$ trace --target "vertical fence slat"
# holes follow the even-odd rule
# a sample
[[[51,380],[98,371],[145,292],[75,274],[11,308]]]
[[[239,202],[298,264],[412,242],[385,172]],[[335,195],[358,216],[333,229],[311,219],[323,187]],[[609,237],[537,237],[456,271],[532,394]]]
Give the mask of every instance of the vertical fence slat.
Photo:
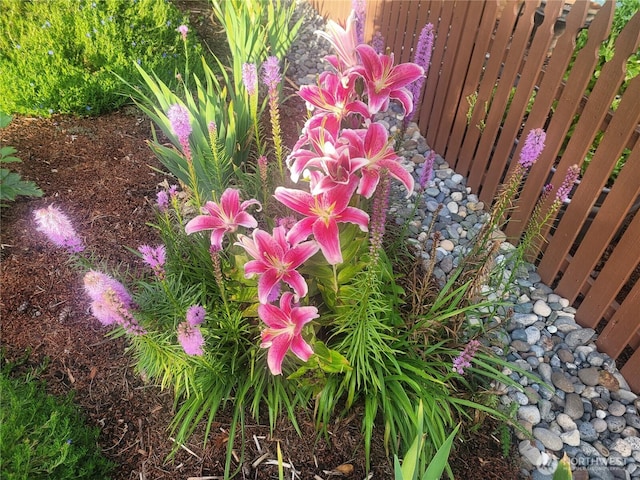
[[[425,92],[418,117],[426,125],[428,124],[434,100],[439,84],[440,77],[442,69],[442,59],[447,39],[448,31],[448,27],[442,20],[445,3],[441,0],[432,0],[430,4],[429,21],[434,25],[435,39],[432,54],[430,72],[427,78],[424,90]]]
[[[637,12],[621,32],[615,44],[615,53],[612,59],[604,65],[583,112],[572,135],[566,150],[552,179],[554,185],[560,185],[567,168],[574,163],[581,164],[599,129],[624,79],[627,60],[630,54],[635,52],[640,44],[640,12]],[[574,201],[569,206],[547,248],[545,254],[538,267],[538,272],[545,281],[551,282],[557,273],[575,238],[609,175],[608,171],[597,180],[593,178],[588,182],[582,182],[574,195]],[[640,109],[635,101],[634,106],[621,111],[620,107],[611,122],[620,122],[629,121],[633,130],[637,126]],[[603,139],[611,149],[608,153],[611,157],[619,157],[627,140],[617,145],[616,140],[608,141],[606,133]],[[598,170],[597,161],[590,166]],[[586,177],[592,177],[587,168]]]
[[[447,68],[442,69],[440,83],[439,94],[435,100],[429,121],[428,132],[428,138],[431,138],[429,145],[437,151],[442,151],[438,148],[443,147],[437,137],[440,130],[446,121],[443,113],[451,86],[451,80],[455,67],[459,59],[459,51],[461,40],[464,34],[468,9],[472,6],[472,2],[465,0],[456,2],[456,7],[453,11],[453,16],[450,22],[449,34],[445,54],[442,61]]]
[[[532,95],[539,73],[546,58],[552,41],[555,24],[564,2],[555,1],[547,3],[544,9],[544,19],[541,25],[537,28],[522,69],[517,76],[517,86],[507,109],[496,146],[492,154],[492,159],[485,179],[482,183],[482,196],[485,200],[494,198],[505,169],[511,170],[517,163],[517,156],[508,164],[514,145],[523,122],[523,118]],[[529,130],[523,130],[520,138],[525,138]],[[484,154],[479,148],[478,155]]]
[[[620,371],[620,372],[627,381],[630,388],[634,393],[640,391],[640,350],[636,350],[634,353]]]
[[[509,45],[512,31],[517,18],[519,2],[510,0],[504,8],[495,36],[491,44],[489,55],[478,91],[477,99],[470,122],[471,125],[478,125],[484,122],[486,117],[485,106],[491,102],[495,85],[497,81],[506,49]],[[474,156],[481,133],[479,128],[472,128],[467,130],[459,156],[461,160],[471,166],[470,176],[475,169],[485,170],[488,159]],[[468,182],[473,190],[477,191],[480,185]]]
[[[640,154],[640,146],[636,145],[634,156],[628,160],[576,252],[571,263],[563,275],[557,287],[557,292],[572,301],[576,298],[583,284],[623,221],[627,211],[636,200],[640,191],[640,163],[637,158]],[[610,174],[629,139],[637,127],[640,116],[640,75],[630,82],[619,106],[601,142],[571,203],[581,206],[589,204],[589,198],[597,198],[605,180]],[[568,229],[577,228],[573,216],[567,220]]]
[[[580,324],[587,327],[595,327],[600,321],[609,307],[614,301],[620,290],[640,261],[640,248],[638,248],[638,240],[640,236],[640,214],[636,214],[608,260],[590,289],[592,293],[586,295],[576,312],[576,318],[580,319]]]
[[[509,237],[519,237],[525,227],[543,187],[547,180],[549,170],[553,165],[581,101],[584,92],[591,78],[597,61],[600,44],[608,34],[613,16],[613,2],[609,1],[600,10],[592,22],[589,28],[588,40],[578,54],[546,131],[546,146],[536,163],[529,173],[519,197],[518,207],[512,214],[506,232]],[[556,47],[552,54],[552,58],[557,55],[566,56],[571,56],[571,51],[559,51]],[[558,89],[555,85],[554,92]]]
[[[631,291],[621,306],[608,323],[599,336],[596,343],[600,351],[609,355],[615,359],[624,349],[640,327],[637,316],[640,309],[640,282],[638,282]]]
[[[474,157],[481,159],[491,159],[491,166],[487,178],[494,178],[493,182],[498,183],[502,175],[502,169],[499,164],[505,165],[506,159],[495,158],[492,154],[492,149],[500,131],[507,106],[516,83],[516,77],[523,57],[525,53],[534,23],[533,18],[539,2],[524,2],[524,9],[519,16],[507,54],[506,59],[502,67],[496,90],[491,103],[485,126]],[[492,202],[494,192],[485,191],[484,184],[488,162],[475,162],[469,177],[469,184],[476,185],[481,199],[486,202]],[[494,169],[493,165],[494,159],[497,163]]]
[[[406,20],[406,24],[404,32],[404,40],[401,55],[395,54],[395,63],[403,63],[413,61],[414,51],[420,30],[420,27],[417,26],[417,16],[420,5],[420,1],[411,1],[407,3]]]
[[[461,91],[464,83],[460,81],[452,81],[452,78],[462,78],[466,77],[470,64],[476,37],[479,33],[477,26],[485,6],[484,2],[465,2],[468,9],[464,21],[456,22],[458,29],[456,33],[460,38],[456,52],[452,52],[445,61],[452,64],[449,70],[449,77],[443,79],[449,86],[446,98],[443,97],[442,106],[440,112],[434,111],[434,116],[438,118],[436,138],[434,145],[430,145],[438,152],[444,152],[449,141],[454,117],[461,99]]]
[[[465,79],[462,87],[451,135],[445,149],[439,152],[450,162],[454,164],[458,173],[467,176],[470,167],[468,163],[459,161],[458,155],[465,133],[469,128],[478,128],[467,120],[469,105],[466,99],[477,90],[485,59],[495,24],[498,5],[497,1],[486,1],[482,15],[478,22],[477,35],[473,44],[473,48]],[[470,23],[465,27],[471,29],[474,25]]]

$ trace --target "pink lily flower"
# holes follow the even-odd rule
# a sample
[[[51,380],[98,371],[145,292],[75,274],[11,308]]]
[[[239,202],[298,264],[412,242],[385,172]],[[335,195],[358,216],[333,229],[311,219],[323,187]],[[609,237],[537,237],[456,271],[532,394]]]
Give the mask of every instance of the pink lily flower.
[[[267,303],[271,294],[278,289],[281,281],[287,283],[300,298],[307,295],[308,287],[304,278],[296,269],[318,251],[319,247],[315,241],[299,242],[288,242],[286,236],[286,229],[282,227],[275,227],[271,236],[265,231],[257,229],[253,231],[252,238],[244,235],[239,235],[236,244],[244,248],[253,259],[244,265],[245,277],[249,278],[256,274],[260,275],[258,282],[258,297],[261,304]]]
[[[354,88],[354,81],[348,80],[346,82],[336,74],[331,72],[323,72],[319,78],[318,85],[307,85],[300,87],[298,94],[311,106],[325,112],[334,113],[341,119],[352,113],[358,113],[364,117],[369,119],[370,115],[366,104],[359,100],[354,100],[355,95]]]
[[[337,54],[324,57],[338,71],[343,71],[358,64],[358,58],[356,54],[356,46],[358,45],[356,19],[356,14],[353,10],[347,19],[344,28],[330,19],[326,25],[326,32],[320,31],[315,32],[317,35],[327,40],[333,47]]]
[[[190,234],[198,231],[207,230],[212,230],[211,237],[211,246],[219,251],[222,248],[223,234],[235,232],[239,226],[250,228],[255,228],[258,224],[254,217],[245,211],[250,205],[261,205],[258,201],[253,199],[240,203],[240,193],[237,189],[228,188],[222,194],[219,204],[208,200],[202,209],[203,215],[199,215],[189,221],[185,227],[186,234]]]
[[[258,308],[258,315],[268,327],[262,331],[262,348],[270,348],[266,359],[272,375],[282,375],[282,362],[289,348],[298,358],[306,362],[313,353],[311,346],[305,341],[301,334],[303,326],[319,316],[317,308],[313,306],[300,307],[292,305],[294,295],[290,292],[286,292],[280,297],[280,307],[269,304],[261,304]]]
[[[413,108],[412,96],[408,89],[403,88],[424,75],[424,69],[416,64],[407,62],[393,66],[394,58],[393,54],[389,55],[378,54],[371,46],[365,44],[357,45],[356,50],[360,56],[362,65],[354,67],[355,72],[362,76],[365,82],[368,97],[369,111],[372,115],[386,109],[390,99],[396,99],[402,104],[406,114],[410,113]]]
[[[291,243],[297,243],[312,234],[329,264],[334,265],[342,263],[343,259],[340,244],[338,223],[348,222],[358,225],[362,231],[367,231],[370,216],[365,212],[349,205],[350,200],[357,186],[358,179],[353,175],[348,184],[340,184],[327,191],[315,196],[302,190],[290,189],[282,187],[276,188],[274,197],[286,206],[306,217],[294,225],[286,236]]]
[[[342,134],[347,140],[351,148],[351,156],[365,161],[366,163],[360,170],[362,176],[358,188],[357,193],[368,199],[372,196],[380,180],[380,170],[384,168],[389,171],[390,175],[402,183],[407,190],[407,198],[414,190],[414,180],[412,176],[399,162],[400,158],[396,153],[388,138],[388,130],[379,123],[372,123],[367,129],[353,130],[344,130]]]

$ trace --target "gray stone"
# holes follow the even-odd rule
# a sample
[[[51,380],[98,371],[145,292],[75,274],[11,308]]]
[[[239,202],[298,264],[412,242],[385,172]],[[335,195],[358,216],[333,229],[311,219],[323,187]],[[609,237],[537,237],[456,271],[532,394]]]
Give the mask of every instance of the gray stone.
[[[595,330],[587,328],[570,331],[565,337],[565,341],[570,348],[574,348],[580,345],[584,345],[589,342],[594,335],[595,334]]]
[[[580,445],[581,437],[580,432],[576,429],[570,431],[564,432],[559,435],[564,444],[572,446],[576,446]]]
[[[533,308],[533,312],[542,317],[547,317],[551,314],[552,310],[551,307],[542,299],[538,299],[534,304]]]
[[[521,406],[518,410],[518,418],[526,421],[533,425],[539,424],[541,420],[541,414],[539,408],[534,405],[527,405]]]
[[[623,416],[626,412],[626,407],[619,402],[618,401],[614,401],[609,404],[608,410],[611,415],[621,417],[619,416]]]
[[[588,422],[583,422],[585,423],[581,423],[578,429],[580,433],[582,440],[588,442],[592,442],[598,439],[598,433],[595,428],[593,424]],[[604,429],[606,429],[606,422],[602,422],[604,423]]]
[[[565,402],[564,413],[570,417],[575,420],[580,419],[584,414],[584,408],[583,403],[579,395],[574,393],[570,393],[566,395]]]
[[[548,429],[540,427],[533,428],[533,434],[536,439],[540,440],[545,447],[549,449],[554,451],[558,451],[562,449],[563,442],[559,435],[553,432]]]
[[[626,422],[624,417],[609,416],[605,418],[608,430],[613,433],[620,433],[626,426]]]
[[[551,376],[551,380],[554,386],[559,389],[567,393],[574,393],[575,389],[570,377],[565,372],[561,371],[554,371]]]
[[[586,385],[590,386],[594,386],[598,384],[599,380],[599,370],[595,367],[591,367],[578,370],[578,376],[582,382]]]

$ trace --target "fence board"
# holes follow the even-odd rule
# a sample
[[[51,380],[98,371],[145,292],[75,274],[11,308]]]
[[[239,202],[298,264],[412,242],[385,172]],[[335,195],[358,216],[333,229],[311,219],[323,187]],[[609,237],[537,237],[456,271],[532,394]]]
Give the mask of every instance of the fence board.
[[[517,162],[517,157],[512,157],[511,153],[517,143],[517,139],[522,125],[524,116],[532,95],[535,91],[535,85],[542,67],[547,57],[549,49],[554,37],[554,27],[562,7],[563,2],[550,2],[545,6],[543,23],[536,29],[534,38],[524,61],[524,66],[517,76],[512,99],[508,106],[496,146],[492,155],[492,160],[485,179],[482,183],[482,194],[484,198],[493,198],[501,181],[506,166],[509,171]],[[529,130],[522,130],[521,138],[525,138]],[[542,127],[545,123],[541,123],[538,127]],[[484,154],[479,150],[478,155]],[[509,162],[510,157],[515,160]]]
[[[637,320],[637,315],[640,310],[640,282],[638,282],[631,291],[619,309],[609,322],[597,339],[596,344],[601,351],[615,358],[620,354],[635,335],[640,326]]]
[[[499,164],[505,165],[506,159],[495,158],[492,154],[493,146],[503,124],[503,119],[515,84],[518,71],[527,48],[534,22],[533,17],[539,2],[524,2],[524,9],[520,14],[511,40],[511,44],[506,54],[506,59],[502,67],[495,94],[492,99],[485,127],[482,134],[474,157],[491,159],[491,166],[488,177],[498,177],[493,180],[496,185],[500,180],[503,168]],[[475,185],[481,199],[487,202],[491,202],[495,192],[484,190],[485,170],[490,162],[475,162],[469,177],[469,183]],[[493,161],[497,161],[495,169],[493,165]]]
[[[435,142],[431,147],[439,152],[444,152],[449,141],[453,120],[459,104],[464,99],[460,99],[463,82],[453,82],[450,78],[464,78],[467,74],[476,37],[479,32],[477,28],[478,19],[481,18],[484,8],[484,2],[465,2],[467,7],[464,23],[459,22],[460,27],[456,33],[460,38],[456,52],[449,55],[445,61],[448,65],[450,61],[453,66],[449,69],[450,73],[449,78],[445,77],[443,81],[449,85],[446,98],[442,96],[443,100],[439,115],[436,109],[433,114],[439,118]]]
[[[632,391],[636,392],[640,391],[640,350],[635,350],[634,354],[632,355],[622,368],[620,372],[623,376],[629,385]],[[639,304],[637,308],[640,308]]]
[[[552,179],[554,185],[560,185],[567,168],[574,163],[581,165],[625,77],[627,60],[631,53],[635,53],[640,45],[640,12],[637,12],[621,32],[615,44],[615,53],[612,59],[604,65],[583,112]],[[590,175],[587,168],[588,182],[582,182],[574,195],[574,201],[569,206],[538,267],[538,272],[544,281],[551,282],[557,273],[561,262],[569,251],[582,225],[608,177],[609,172],[597,179]],[[635,100],[633,105],[625,109],[623,113],[619,108],[612,121],[629,121],[631,131],[638,125],[638,114],[640,110]],[[618,159],[628,139],[627,135],[623,143],[616,144],[614,140],[607,142],[611,149],[609,155]],[[590,166],[596,169],[600,168],[594,160]],[[606,157],[603,150],[602,158]]]
[[[638,159],[640,147],[636,145],[634,158],[629,159],[611,190],[576,252],[570,265],[563,275],[556,289],[558,293],[572,301],[576,298],[582,286],[600,258],[602,254],[623,222],[625,216],[640,193],[640,163]],[[626,143],[636,128],[640,119],[640,109],[638,103],[640,96],[640,75],[629,83],[619,106],[599,146],[571,203],[582,207],[589,203],[589,198],[597,198],[605,180],[613,169]],[[571,222],[572,218],[567,219],[568,228],[574,228]]]
[[[484,8],[476,29],[473,25],[472,20],[467,24],[466,29],[477,30],[477,35],[473,44],[473,48],[464,80],[460,97],[457,103],[458,107],[453,124],[453,130],[445,149],[439,149],[440,153],[451,162],[455,163],[457,172],[467,177],[470,164],[466,162],[459,161],[458,155],[466,131],[471,128],[479,128],[467,119],[469,108],[467,97],[477,91],[480,79],[485,62],[485,58],[494,28],[498,7],[497,1],[483,2]]]
[[[640,236],[640,214],[636,214],[627,229],[591,287],[592,294],[587,294],[577,310],[576,316],[584,326],[595,327],[599,322],[615,299],[618,293],[640,261],[640,248],[638,248],[638,240]],[[634,149],[628,161],[631,169],[640,169],[640,143]],[[619,181],[623,180],[622,176]]]
[[[470,122],[471,125],[479,125],[485,122],[486,117],[485,106],[491,103],[495,85],[498,80],[503,58],[506,50],[509,45],[512,32],[517,19],[519,5],[517,1],[509,1],[504,7],[496,33],[491,45],[491,50],[478,91],[477,101],[474,107]],[[468,129],[460,151],[459,158],[465,163],[473,168],[468,175],[472,175],[475,169],[485,170],[489,159],[475,156],[476,149],[481,133],[481,128]],[[474,191],[478,190],[480,185],[469,180],[468,183]]]
[[[546,130],[546,146],[535,165],[531,170],[520,194],[517,207],[512,214],[506,230],[506,236],[519,238],[533,209],[543,187],[547,180],[548,173],[554,163],[563,143],[579,105],[583,94],[591,78],[597,61],[600,44],[608,36],[613,16],[613,2],[609,1],[600,10],[589,27],[589,34],[587,42],[578,54],[564,89]],[[555,48],[552,54],[552,58],[558,55],[563,57],[562,62],[567,61],[572,56],[572,51],[562,51]],[[557,86],[548,86],[556,92]]]

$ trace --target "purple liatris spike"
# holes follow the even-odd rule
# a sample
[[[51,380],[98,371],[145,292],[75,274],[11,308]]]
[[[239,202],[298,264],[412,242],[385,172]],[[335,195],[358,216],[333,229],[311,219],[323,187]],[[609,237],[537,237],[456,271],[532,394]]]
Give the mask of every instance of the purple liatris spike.
[[[365,16],[366,12],[366,7],[365,0],[352,0],[352,8],[355,14],[356,39],[359,44],[364,43]]]
[[[151,267],[158,278],[163,279],[165,275],[164,265],[166,260],[166,249],[164,245],[160,245],[156,247],[152,247],[148,245],[141,245],[138,249],[143,256],[143,260]]]
[[[519,164],[526,169],[528,169],[533,165],[540,155],[545,146],[546,132],[541,128],[537,128],[530,131],[525,141],[525,143],[520,153]]]
[[[185,25],[181,25],[175,30],[178,32],[182,35],[183,40],[186,40],[187,38],[188,30],[189,30],[187,26]]]
[[[279,69],[279,61],[277,57],[273,56],[269,56],[262,66],[263,75],[262,77],[263,81],[271,91],[276,89],[281,81],[281,77]]]
[[[157,206],[160,212],[166,212],[168,209],[169,198],[167,192],[163,190],[157,193]]]
[[[556,201],[563,202],[567,201],[572,189],[575,182],[578,178],[580,170],[577,165],[573,165],[568,168],[565,178],[562,184],[558,189],[556,193]]]
[[[186,316],[186,320],[189,325],[193,327],[199,325],[203,323],[205,318],[205,310],[202,306],[198,305],[193,305],[187,309]]]
[[[434,150],[430,150],[430,151],[425,160],[423,164],[423,168],[421,174],[419,178],[419,184],[421,189],[424,190],[431,179],[433,172],[433,166],[435,159],[436,155]]]
[[[242,77],[243,83],[247,91],[250,96],[254,95],[257,91],[257,71],[255,63],[244,63],[242,66]]]
[[[203,348],[205,341],[200,328],[191,325],[186,321],[179,324],[177,331],[178,340],[187,355],[196,356],[203,356]]]
[[[84,246],[82,241],[77,234],[66,214],[52,204],[47,207],[34,211],[34,217],[37,224],[37,230],[45,234],[49,240],[57,246],[66,248],[70,253],[77,253],[84,250]]]
[[[375,52],[379,54],[383,54],[385,50],[385,41],[383,36],[380,31],[376,31],[372,38],[371,45]]]
[[[382,174],[380,180],[380,182],[376,191],[373,203],[371,220],[370,225],[370,254],[373,261],[377,261],[382,244],[385,231],[386,221],[386,216],[389,203],[390,183],[388,174]]]
[[[407,87],[412,95],[413,103],[413,110],[407,114],[405,121],[405,125],[409,122],[415,113],[420,96],[429,68],[433,47],[434,38],[433,25],[429,23],[422,28],[416,47],[414,57],[414,63],[418,65],[424,69],[424,75],[413,82]]]
[[[124,286],[114,279],[105,274],[95,271],[89,271],[84,278],[84,289],[92,300],[91,307],[91,313],[104,325],[109,325],[116,324],[120,325],[131,334],[140,335],[146,333],[145,329],[139,326],[131,311],[133,304],[132,298]]]
[[[471,361],[479,348],[481,344],[476,340],[470,340],[467,345],[461,354],[453,360],[453,370],[461,375],[465,374],[464,373],[464,369],[471,366]]]
[[[84,289],[88,296],[93,300],[101,299],[108,290],[114,291],[121,303],[128,307],[132,305],[133,303],[132,299],[126,288],[119,281],[99,271],[91,270],[85,274],[83,281],[84,285]]]
[[[177,137],[187,156],[190,156],[189,141],[189,137],[192,131],[188,110],[183,106],[179,104],[173,104],[169,109],[167,114],[171,127],[172,131]]]

